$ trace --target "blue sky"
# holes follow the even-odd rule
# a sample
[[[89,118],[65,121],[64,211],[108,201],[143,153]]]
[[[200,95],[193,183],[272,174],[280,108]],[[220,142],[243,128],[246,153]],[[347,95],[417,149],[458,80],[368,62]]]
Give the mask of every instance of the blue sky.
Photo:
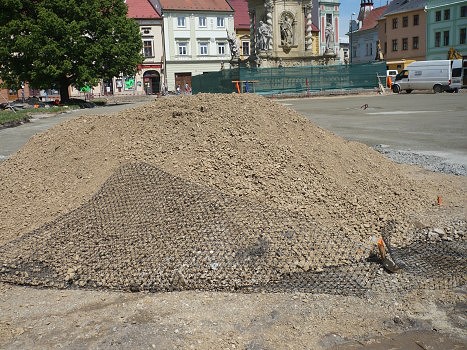
[[[361,0],[340,0],[340,31],[339,35],[342,39],[342,37],[346,37],[345,33],[346,34],[349,28],[350,19],[352,13],[358,14],[360,7]],[[386,5],[387,0],[374,0],[374,8]],[[352,17],[355,19],[357,16]]]

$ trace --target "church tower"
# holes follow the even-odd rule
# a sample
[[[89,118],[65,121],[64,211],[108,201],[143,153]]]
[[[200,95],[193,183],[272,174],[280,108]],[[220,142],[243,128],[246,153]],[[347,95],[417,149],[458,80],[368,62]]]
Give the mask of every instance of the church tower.
[[[374,5],[373,0],[361,0],[360,10],[359,13],[358,18],[357,18],[359,22],[363,22],[363,21],[374,8]]]

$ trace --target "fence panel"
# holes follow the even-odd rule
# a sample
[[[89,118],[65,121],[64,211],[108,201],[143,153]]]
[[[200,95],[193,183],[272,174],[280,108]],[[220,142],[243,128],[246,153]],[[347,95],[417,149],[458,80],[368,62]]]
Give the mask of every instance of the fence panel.
[[[193,92],[229,93],[234,92],[252,92],[269,95],[284,94],[292,94],[339,89],[369,89],[378,87],[378,75],[385,75],[386,67],[385,62],[363,64],[291,67],[269,68],[248,68],[244,67],[207,73],[193,77]]]

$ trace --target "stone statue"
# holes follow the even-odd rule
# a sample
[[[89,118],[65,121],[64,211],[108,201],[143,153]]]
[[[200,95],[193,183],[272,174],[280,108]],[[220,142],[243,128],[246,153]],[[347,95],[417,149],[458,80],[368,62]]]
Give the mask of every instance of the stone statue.
[[[230,48],[231,56],[232,60],[233,59],[239,58],[239,49],[236,36],[235,33],[231,32],[230,33],[227,29],[227,36]]]
[[[326,50],[333,51],[334,35],[334,30],[332,25],[329,21],[326,26],[325,32],[326,46]]]
[[[293,19],[288,16],[284,16],[283,20],[280,26],[281,32],[281,42],[283,46],[289,46],[293,45],[293,30],[292,25]]]
[[[263,50],[265,51],[269,50],[270,43],[272,38],[272,28],[267,24],[262,21],[260,21],[257,30],[257,45],[259,49],[259,50]]]
[[[376,55],[375,60],[380,61],[384,60],[383,54],[382,51],[381,44],[380,40],[377,40],[376,51]]]

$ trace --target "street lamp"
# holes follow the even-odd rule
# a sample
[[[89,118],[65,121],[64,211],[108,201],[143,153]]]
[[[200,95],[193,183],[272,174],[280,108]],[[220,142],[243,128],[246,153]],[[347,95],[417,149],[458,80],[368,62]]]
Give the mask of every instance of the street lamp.
[[[350,45],[349,50],[350,64],[352,64],[353,54],[353,44],[352,40],[353,24],[353,16],[357,14],[353,13],[351,14],[350,27]]]

